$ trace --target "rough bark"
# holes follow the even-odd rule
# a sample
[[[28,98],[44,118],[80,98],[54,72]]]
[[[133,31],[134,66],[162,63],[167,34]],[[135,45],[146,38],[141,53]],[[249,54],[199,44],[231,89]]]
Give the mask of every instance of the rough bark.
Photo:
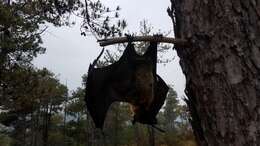
[[[187,102],[191,112],[192,117],[191,121],[196,138],[201,146],[260,146],[260,48],[260,0],[254,0],[171,0],[172,4],[172,9],[168,9],[169,16],[173,17],[175,36],[180,39],[188,39],[191,43],[191,47],[187,48],[182,48],[179,46],[175,46],[180,60],[180,64],[186,77],[186,93],[188,97]]]

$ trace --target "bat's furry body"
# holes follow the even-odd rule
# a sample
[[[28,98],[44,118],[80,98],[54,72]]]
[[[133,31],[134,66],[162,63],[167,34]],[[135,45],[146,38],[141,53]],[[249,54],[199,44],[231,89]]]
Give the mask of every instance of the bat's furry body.
[[[157,43],[151,41],[150,45],[144,55],[138,55],[136,52],[132,43],[129,43],[120,59],[115,63],[110,65],[103,68],[94,68],[94,64],[90,65],[88,73],[86,89],[86,98],[85,98],[88,110],[97,128],[103,128],[104,120],[109,107],[112,103],[116,101],[127,102],[131,104],[134,115],[134,122],[140,122],[140,123],[153,125],[157,123],[156,116],[165,101],[166,95],[168,91],[168,87],[164,81],[156,74],[157,48]]]

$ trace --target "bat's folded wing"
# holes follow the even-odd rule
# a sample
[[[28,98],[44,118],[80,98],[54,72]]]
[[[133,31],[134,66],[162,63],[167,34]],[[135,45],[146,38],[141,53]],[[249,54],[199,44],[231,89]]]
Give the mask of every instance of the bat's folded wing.
[[[144,110],[146,109],[140,110],[137,114],[136,112],[136,116],[134,120],[134,121],[139,122],[145,124],[152,125],[157,124],[157,122],[156,117],[158,113],[163,105],[165,101],[169,88],[167,85],[159,75],[156,75],[156,83],[155,96],[150,109],[148,110]]]
[[[151,107],[152,107],[151,111],[149,111],[153,114],[152,115],[156,116],[163,105],[165,101],[169,88],[162,78],[158,75],[157,74],[156,83],[155,98],[153,102]]]
[[[86,98],[85,98],[88,110],[97,128],[103,128],[103,126],[107,111],[108,111],[109,107],[114,100],[110,97],[105,94],[107,94],[105,90],[107,90],[105,85],[106,81],[109,77],[111,70],[111,68],[110,67],[102,68],[91,68],[91,64],[90,67],[87,79],[86,90]]]
[[[110,106],[113,102],[118,101],[127,102],[127,94],[131,91],[133,84],[132,80],[133,72],[131,65],[129,65],[122,60],[111,65],[110,65],[103,68],[93,68],[89,71],[87,79],[86,90],[86,98],[85,98],[88,110],[97,128],[103,128],[105,118],[108,110]]]

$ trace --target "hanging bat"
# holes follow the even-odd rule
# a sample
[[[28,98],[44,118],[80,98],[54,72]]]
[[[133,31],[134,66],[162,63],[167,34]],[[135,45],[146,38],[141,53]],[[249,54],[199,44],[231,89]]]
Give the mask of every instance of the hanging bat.
[[[157,50],[157,42],[150,42],[150,46],[148,47],[146,52],[142,55],[137,54],[133,45],[130,41],[122,55],[118,61],[108,66],[101,68],[96,68],[94,67],[97,61],[101,54],[99,56],[89,67],[86,85],[86,95],[85,99],[88,110],[97,128],[103,128],[105,118],[108,110],[110,106],[113,102],[125,102],[129,103],[132,107],[133,114],[133,123],[138,122],[145,124],[153,125],[157,123],[156,116],[164,103],[167,93],[169,88],[159,75],[156,74]]]

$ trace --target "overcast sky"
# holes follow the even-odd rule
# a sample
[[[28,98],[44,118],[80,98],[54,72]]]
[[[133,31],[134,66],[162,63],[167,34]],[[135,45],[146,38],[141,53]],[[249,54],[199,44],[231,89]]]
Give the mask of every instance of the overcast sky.
[[[84,37],[80,35],[79,26],[80,20],[76,20],[78,23],[74,26],[70,28],[66,27],[58,28],[52,27],[50,26],[47,31],[43,35],[43,46],[47,48],[46,53],[42,55],[40,55],[34,60],[34,64],[39,68],[45,67],[57,74],[62,83],[66,83],[71,91],[77,88],[82,86],[82,75],[87,72],[88,67],[90,63],[97,57],[101,50],[101,48],[93,37]],[[166,10],[169,5],[170,7],[170,0],[104,0],[100,0],[105,4],[114,8],[118,5],[123,9],[120,12],[120,17],[125,18],[127,22],[128,26],[127,30],[131,32],[138,32],[139,28],[139,22],[145,19],[148,20],[150,24],[154,27],[154,31],[156,32],[159,30],[163,31],[167,31],[172,30],[172,24],[170,19],[167,14]],[[165,66],[161,64],[158,65],[157,73],[165,80],[167,84],[172,84],[180,97],[184,95],[185,79],[183,74],[179,65],[179,60],[175,51],[168,51],[165,57],[175,57],[175,60],[169,63]],[[113,46],[108,48],[113,50]]]

